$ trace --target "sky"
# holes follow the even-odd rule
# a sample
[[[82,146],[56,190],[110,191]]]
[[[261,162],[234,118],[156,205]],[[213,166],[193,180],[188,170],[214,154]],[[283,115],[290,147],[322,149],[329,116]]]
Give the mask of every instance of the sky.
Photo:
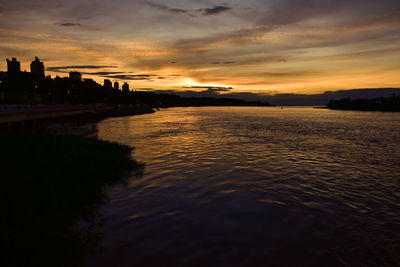
[[[240,0],[231,1],[197,0],[46,0],[0,0],[0,70],[6,70],[6,58],[17,57],[21,62],[21,68],[29,71],[29,65],[36,55],[45,63],[46,74],[65,76],[71,71],[80,71],[84,78],[91,78],[100,83],[105,79],[129,83],[132,88],[139,90],[188,90],[193,91],[212,90],[220,92],[247,92],[261,94],[295,93],[312,94],[343,89],[389,87],[400,87],[400,0]]]

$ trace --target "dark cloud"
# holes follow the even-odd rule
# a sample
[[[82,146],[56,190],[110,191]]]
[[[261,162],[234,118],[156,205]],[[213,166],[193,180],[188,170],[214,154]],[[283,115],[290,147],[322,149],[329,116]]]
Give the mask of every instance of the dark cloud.
[[[225,92],[229,91],[233,89],[232,87],[222,87],[206,86],[192,86],[190,87],[184,87],[182,88],[191,89],[206,89],[206,91],[213,92]]]
[[[74,70],[92,69],[111,68],[118,68],[115,66],[104,66],[88,65],[85,65],[81,66],[72,66],[54,67],[50,67],[46,68],[47,71],[51,71],[61,73],[68,73]],[[114,76],[124,76],[126,72],[116,71],[104,71],[92,72],[78,71],[83,75],[89,75],[100,76],[106,78],[111,78]]]
[[[168,79],[174,79],[181,75],[166,75],[146,74],[136,74],[138,75],[132,74],[115,74],[117,75],[112,74],[110,75],[105,75],[102,77],[109,78],[124,80],[143,80],[150,81]]]
[[[198,11],[202,12],[202,14],[206,16],[211,15],[217,15],[223,12],[230,11],[228,10],[232,10],[232,7],[224,6],[215,6],[212,8],[201,9]]]
[[[117,66],[111,66],[93,65],[79,65],[75,66],[76,65],[72,66],[67,66],[51,67],[47,67],[46,70],[51,71],[63,71],[74,69],[93,69],[110,68],[117,68]]]
[[[159,10],[164,11],[175,14],[181,14],[188,13],[188,11],[183,9],[175,8],[170,8],[167,6],[160,4],[149,1],[141,1],[141,4],[144,5],[151,7],[151,8]]]
[[[163,11],[174,14],[187,14],[191,16],[196,16],[196,11],[194,11],[178,8],[171,8],[165,5],[160,4],[149,1],[141,1],[141,4],[152,8],[158,10]],[[205,16],[212,15],[217,15],[223,12],[224,12],[228,11],[232,9],[232,7],[224,6],[215,6],[211,8],[199,9],[197,11],[198,12],[202,13],[200,14]]]
[[[212,64],[217,65],[222,64],[223,65],[228,65],[237,63],[233,61],[221,62],[215,61],[217,62],[212,62]]]
[[[119,74],[120,75],[125,73],[127,72],[105,72],[107,71],[103,72],[84,72],[80,71],[81,74],[86,75],[91,75],[107,77],[111,75],[115,75]],[[54,72],[67,73],[71,72],[69,71],[64,71],[54,70]]]
[[[124,80],[152,80],[157,79],[157,76],[155,75],[142,75],[124,74],[121,74],[117,75],[107,75],[104,77],[117,79]]]
[[[66,27],[82,27],[85,25],[78,23],[74,23],[68,22],[66,23],[60,23],[56,24],[59,26]]]
[[[106,71],[90,72],[80,71],[81,74],[86,75],[91,75],[100,76],[104,78],[107,78],[123,80],[143,80],[150,81],[168,79],[174,79],[181,76],[180,74],[161,75],[155,74],[132,74],[131,72],[111,71]],[[72,70],[96,69],[109,68],[117,68],[117,66],[90,65],[81,65],[79,66],[71,66],[53,67],[49,67],[45,70],[50,71],[62,73],[68,73]]]
[[[301,1],[295,0],[273,0],[266,4],[266,9],[260,10],[262,13],[257,20],[257,25],[269,25],[272,29],[284,26],[290,25],[317,18],[333,16],[336,18],[336,22],[341,23],[345,22],[349,26],[355,26],[353,23],[358,20],[364,20],[367,24],[374,23],[374,20],[379,20],[380,22],[393,19],[393,16],[386,16],[387,12],[392,13],[400,8],[400,1],[390,0],[373,1],[357,0],[305,0]],[[374,18],[365,20],[364,18]],[[259,11],[255,10],[256,14]]]
[[[396,71],[393,67],[399,56],[398,45],[400,41],[400,0],[258,0],[222,2],[208,1],[172,1],[152,0],[122,1],[117,5],[109,1],[76,0],[68,2],[60,0],[14,0],[0,5],[1,21],[5,24],[0,30],[1,42],[0,46],[3,57],[14,55],[20,58],[30,58],[36,54],[45,56],[50,59],[65,60],[61,65],[92,64],[102,64],[103,58],[110,58],[110,62],[122,62],[124,72],[117,72],[121,69],[100,69],[108,66],[89,67],[73,66],[47,68],[51,71],[67,72],[76,69],[88,74],[120,79],[150,80],[160,85],[167,76],[157,75],[150,77],[136,76],[134,72],[161,74],[166,65],[202,84],[225,84],[258,88],[270,86],[280,83],[293,84],[292,92],[299,83],[309,83],[306,76],[319,76],[318,83],[324,85],[321,73],[313,73],[321,69],[323,75],[335,74],[345,76],[352,72],[358,73],[370,71],[376,76],[379,70]],[[93,28],[95,24],[98,32],[82,33]],[[394,77],[386,86],[397,85]],[[125,45],[125,41],[136,41],[132,44]],[[86,16],[94,18],[89,21],[85,20]],[[208,90],[206,87],[192,90]],[[309,72],[294,72],[300,69]],[[370,57],[375,61],[364,61]],[[360,78],[360,84],[367,84]],[[197,18],[189,18],[192,14]],[[283,71],[282,66],[288,67]],[[304,51],[301,55],[298,50]]]
[[[92,72],[88,73],[81,73],[83,74],[98,75],[100,76],[109,75],[123,74],[126,72]]]
[[[324,72],[320,71],[292,71],[290,72],[257,72],[257,74],[255,75],[270,77],[294,77],[311,76],[315,76],[320,75]]]
[[[229,43],[236,47],[242,46],[248,43],[264,44],[258,48],[254,46],[246,53],[256,53],[275,52],[280,61],[289,60],[281,56],[278,51],[287,51],[295,49],[302,49],[348,45],[375,40],[384,40],[391,36],[395,38],[399,36],[400,10],[400,1],[394,2],[390,5],[378,8],[372,8],[370,3],[361,6],[361,1],[351,1],[347,2],[341,1],[337,8],[332,1],[321,2],[317,1],[309,1],[305,4],[292,0],[275,1],[264,11],[265,15],[261,16],[258,11],[254,11],[254,15],[257,19],[255,25],[225,32],[217,33],[199,38],[182,38],[173,43],[171,47],[178,48],[187,52],[193,52],[195,56],[202,52],[207,53],[225,46]],[[320,25],[312,26],[307,25],[303,30],[289,32],[283,36],[290,40],[283,44],[275,45],[274,42],[264,45],[269,34],[275,30],[308,20],[324,17],[334,16],[341,19],[321,20]],[[361,7],[350,12],[345,8],[354,6]],[[235,54],[235,59],[241,54]],[[322,27],[322,31],[316,30]]]

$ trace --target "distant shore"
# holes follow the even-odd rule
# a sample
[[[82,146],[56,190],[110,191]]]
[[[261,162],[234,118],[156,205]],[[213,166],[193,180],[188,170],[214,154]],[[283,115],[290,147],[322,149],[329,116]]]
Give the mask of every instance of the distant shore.
[[[363,99],[354,99],[346,98],[338,100],[332,100],[328,103],[326,107],[330,109],[339,110],[343,110],[366,111],[370,111],[393,112],[400,112],[400,96],[394,95],[387,98]]]

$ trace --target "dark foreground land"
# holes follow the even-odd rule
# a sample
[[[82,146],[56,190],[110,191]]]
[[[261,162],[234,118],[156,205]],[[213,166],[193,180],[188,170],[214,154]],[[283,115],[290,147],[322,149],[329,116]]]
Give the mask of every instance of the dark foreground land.
[[[113,110],[106,112],[103,114],[103,118],[129,116],[146,114],[155,112],[152,108],[148,107],[125,107],[123,108],[114,108]]]
[[[326,106],[331,109],[344,110],[370,111],[398,112],[400,112],[400,96],[394,95],[387,98],[363,99],[354,99],[346,98],[338,100],[331,100]]]
[[[124,106],[102,105],[36,105],[0,105],[0,132],[12,132],[16,130],[49,130],[53,132],[83,135],[88,135],[94,132],[87,126],[91,126],[99,121],[110,117],[129,116],[151,113],[155,112],[151,107],[145,106],[134,106],[130,105]]]
[[[1,190],[1,207],[2,211],[1,230],[1,266],[78,266],[85,256],[98,252],[101,248],[100,242],[102,235],[96,231],[95,225],[100,216],[97,212],[97,208],[107,200],[104,190],[108,186],[125,181],[133,173],[139,175],[145,166],[131,158],[133,148],[115,143],[78,136],[55,135],[48,133],[13,133],[11,134],[0,134]],[[78,221],[82,225],[78,228]]]

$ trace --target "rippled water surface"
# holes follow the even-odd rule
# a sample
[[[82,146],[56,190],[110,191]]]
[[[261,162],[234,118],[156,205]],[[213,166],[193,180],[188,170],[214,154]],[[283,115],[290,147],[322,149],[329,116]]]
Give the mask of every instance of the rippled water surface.
[[[163,109],[153,114],[109,119],[99,123],[99,137],[136,147],[134,158],[146,163],[146,170],[142,178],[133,177],[127,186],[118,186],[109,190],[110,203],[103,207],[104,253],[88,259],[87,266],[325,266],[329,265],[344,266],[395,266],[400,264],[400,113],[338,111],[307,108],[288,108],[204,107]]]

